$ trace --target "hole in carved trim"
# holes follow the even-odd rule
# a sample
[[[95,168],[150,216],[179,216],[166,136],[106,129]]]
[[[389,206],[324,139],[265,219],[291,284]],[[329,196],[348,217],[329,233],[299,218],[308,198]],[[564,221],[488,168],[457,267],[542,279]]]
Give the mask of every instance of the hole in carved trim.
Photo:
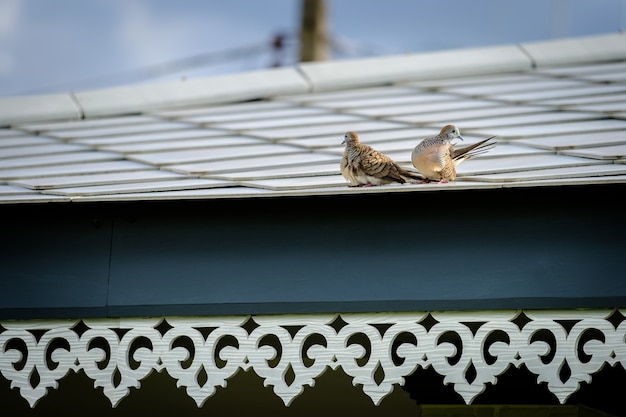
[[[385,332],[394,324],[381,323],[379,324],[374,324],[372,325],[379,333],[381,337],[384,337]]]
[[[90,329],[84,322],[83,320],[79,320],[76,324],[69,328],[74,332],[80,337],[88,330]]]
[[[93,349],[98,348],[104,351],[105,355],[103,359],[97,362],[96,361],[97,368],[101,370],[105,369],[108,365],[110,360],[111,352],[109,344],[107,340],[103,337],[95,337],[88,342],[87,347],[88,351]]]
[[[356,359],[356,363],[361,367],[365,365],[369,362],[371,354],[371,344],[370,340],[367,335],[361,332],[359,332],[352,335],[348,338],[346,342],[348,346],[352,345],[357,344],[363,347],[365,351],[363,355]]]
[[[199,387],[204,387],[208,380],[208,375],[204,367],[204,366],[201,365],[198,370],[196,374],[196,383],[197,381]]]
[[[39,342],[44,334],[49,330],[43,329],[28,329],[27,331],[32,334],[35,338],[37,342]]]
[[[248,334],[249,336],[258,326],[259,328],[259,324],[255,322],[252,316],[250,316],[241,326]]]
[[[223,335],[216,340],[213,352],[213,357],[215,364],[218,369],[221,369],[226,366],[227,362],[220,357],[221,350],[228,346],[232,347],[239,348],[239,343],[236,337],[229,335]]]
[[[283,374],[283,379],[287,386],[291,386],[295,380],[295,373],[291,365],[292,364],[288,364]]]
[[[404,331],[397,334],[394,338],[392,342],[391,351],[391,357],[394,365],[399,366],[405,362],[405,358],[398,355],[397,351],[399,347],[404,344],[411,344],[417,347],[418,341],[416,337],[413,333]]]
[[[26,343],[21,339],[14,338],[8,340],[5,344],[4,351],[12,350],[16,350],[21,353],[21,357],[18,361],[13,364],[13,368],[17,371],[23,370],[27,362],[28,356],[28,349]]]
[[[464,377],[466,381],[470,384],[472,384],[475,380],[477,376],[477,371],[472,361],[470,360],[469,364],[464,373]]]
[[[452,331],[446,331],[441,334],[437,339],[436,344],[439,345],[443,343],[449,343],[454,345],[456,349],[454,356],[446,357],[446,359],[449,365],[453,366],[457,364],[460,360],[462,355],[463,349],[461,337],[456,332]]]
[[[328,325],[334,329],[337,334],[340,330],[348,324],[341,316],[342,315],[337,315]]]
[[[524,328],[526,324],[530,323],[532,320],[522,311],[521,311],[510,321],[514,324],[521,330]]]
[[[305,338],[302,344],[301,351],[301,356],[303,365],[308,368],[312,366],[315,362],[315,360],[308,356],[308,351],[311,347],[316,345],[320,346],[327,347],[327,340],[323,335],[316,333],[310,335]]]
[[[582,320],[555,320],[555,322],[561,325],[565,330],[568,336],[571,330],[577,323],[581,321]]]
[[[462,324],[466,326],[471,331],[473,336],[475,336],[477,332],[483,325],[487,323],[488,322],[459,322]]]
[[[202,336],[205,342],[207,340],[209,336],[216,328],[217,327],[194,327]]]
[[[166,334],[167,332],[173,328],[173,326],[169,324],[169,322],[164,318],[154,327],[160,334],[162,336]]]
[[[194,360],[195,356],[195,347],[192,339],[187,336],[179,336],[172,340],[171,345],[171,349],[177,348],[179,347],[187,350],[189,354],[184,360],[179,361],[180,365],[182,369],[188,369],[192,364]]]
[[[111,330],[117,335],[119,340],[122,340],[127,333],[132,329],[128,328],[112,328]]]
[[[277,335],[271,334],[267,334],[260,338],[258,343],[259,347],[264,346],[269,346],[274,348],[276,352],[275,356],[267,361],[269,368],[275,368],[279,364],[282,357],[282,345]]]
[[[562,383],[565,383],[570,379],[571,375],[571,369],[568,364],[566,359],[564,359],[560,367],[559,368],[559,372],[558,374],[560,379]]]
[[[135,359],[134,354],[138,348],[146,348],[153,351],[153,346],[152,341],[148,338],[144,336],[140,336],[132,340],[130,344],[127,352],[129,361],[129,367],[133,370],[139,369],[140,362]]]
[[[431,328],[435,325],[439,323],[429,312],[423,319],[418,322],[418,323],[426,329],[426,331],[430,331]]]
[[[283,327],[289,333],[292,339],[295,337],[299,330],[303,328],[305,326],[301,325],[285,325],[280,327]]]
[[[383,368],[380,363],[381,362],[378,362],[374,370],[373,377],[374,382],[378,385],[379,385],[383,382],[385,377],[385,373]]]
[[[549,364],[553,360],[556,353],[556,338],[554,334],[550,331],[546,329],[541,329],[534,332],[530,338],[530,344],[540,341],[547,343],[549,345],[549,349],[547,353],[540,356],[540,358],[543,364]]]
[[[41,379],[36,367],[34,367],[29,376],[29,383],[32,388],[36,388],[39,384],[41,381]]]
[[[624,315],[617,309],[616,309],[605,319],[608,321],[613,325],[616,330],[622,322],[626,319]]]
[[[484,360],[487,365],[493,365],[497,360],[497,356],[492,355],[489,351],[489,349],[494,343],[499,342],[510,344],[510,337],[505,331],[501,330],[495,330],[491,332],[486,337],[482,347]]]
[[[112,387],[117,388],[121,383],[122,377],[120,372],[118,368],[116,367],[115,367],[111,376]]]
[[[579,336],[576,345],[577,358],[579,359],[581,363],[587,363],[591,360],[592,356],[584,352],[584,347],[586,343],[592,340],[598,340],[605,344],[606,340],[604,333],[597,329],[585,329]]]
[[[65,349],[68,353],[71,349],[69,342],[65,339],[59,338],[55,338],[50,340],[45,350],[45,364],[48,369],[53,370],[58,367],[58,362],[52,360],[52,354],[55,350],[60,349]]]

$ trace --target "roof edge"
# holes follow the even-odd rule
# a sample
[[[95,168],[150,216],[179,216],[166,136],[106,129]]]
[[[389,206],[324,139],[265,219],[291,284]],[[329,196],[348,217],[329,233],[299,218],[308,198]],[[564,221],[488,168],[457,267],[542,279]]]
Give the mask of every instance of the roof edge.
[[[86,117],[108,116],[122,113],[130,113],[168,108],[182,107],[258,99],[273,95],[279,95],[304,93],[310,90],[309,86],[296,69],[292,67],[285,67],[193,79],[182,81],[125,86],[79,92],[75,93],[76,99],[80,104]]]
[[[584,37],[561,39],[554,40],[520,44],[520,46],[529,56],[537,67],[554,66],[569,64],[583,64],[587,63],[612,61],[626,58],[626,33],[622,32],[608,34]]]
[[[76,120],[82,118],[82,112],[72,93],[61,93],[55,94],[23,96],[0,98],[0,126],[9,126],[13,124],[36,121],[55,120]]]

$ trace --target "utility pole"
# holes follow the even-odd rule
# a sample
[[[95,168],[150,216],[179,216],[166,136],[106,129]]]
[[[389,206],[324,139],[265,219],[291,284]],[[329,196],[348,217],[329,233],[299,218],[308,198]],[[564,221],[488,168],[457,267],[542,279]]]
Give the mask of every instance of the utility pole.
[[[326,32],[326,9],[324,0],[301,0],[301,17],[299,62],[316,61],[322,61],[328,59],[329,55],[328,50],[328,38]]]

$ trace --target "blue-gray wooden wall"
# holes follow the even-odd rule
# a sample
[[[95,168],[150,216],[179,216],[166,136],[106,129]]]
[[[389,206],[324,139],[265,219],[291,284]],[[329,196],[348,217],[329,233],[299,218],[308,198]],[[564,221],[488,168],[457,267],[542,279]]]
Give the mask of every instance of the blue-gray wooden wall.
[[[626,221],[622,199],[626,185],[442,192],[378,193],[358,195],[135,203],[88,203],[0,206],[3,225],[1,244],[0,318],[49,318],[326,312],[546,308],[624,307],[626,303],[626,275],[623,264],[626,257]]]

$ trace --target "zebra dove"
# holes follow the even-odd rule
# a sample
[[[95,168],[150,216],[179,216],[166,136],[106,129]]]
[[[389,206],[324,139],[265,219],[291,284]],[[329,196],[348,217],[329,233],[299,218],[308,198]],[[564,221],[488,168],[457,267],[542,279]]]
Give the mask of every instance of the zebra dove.
[[[397,182],[402,184],[411,179],[416,180],[424,180],[424,177],[408,171],[402,168],[388,156],[383,154],[369,146],[360,143],[357,133],[353,132],[347,132],[344,137],[345,148],[340,165],[341,173],[348,182],[350,186],[373,186],[386,184]]]
[[[451,142],[455,139],[463,140],[459,130],[455,125],[446,125],[441,130],[439,134],[435,136],[423,139],[414,149],[411,156],[412,164],[420,173],[426,177],[426,182],[437,181],[441,183],[445,183],[456,179],[456,166],[465,160],[473,157],[479,154],[486,152],[495,146],[495,142],[489,142],[494,136],[479,142],[459,149],[454,148],[455,144]]]

